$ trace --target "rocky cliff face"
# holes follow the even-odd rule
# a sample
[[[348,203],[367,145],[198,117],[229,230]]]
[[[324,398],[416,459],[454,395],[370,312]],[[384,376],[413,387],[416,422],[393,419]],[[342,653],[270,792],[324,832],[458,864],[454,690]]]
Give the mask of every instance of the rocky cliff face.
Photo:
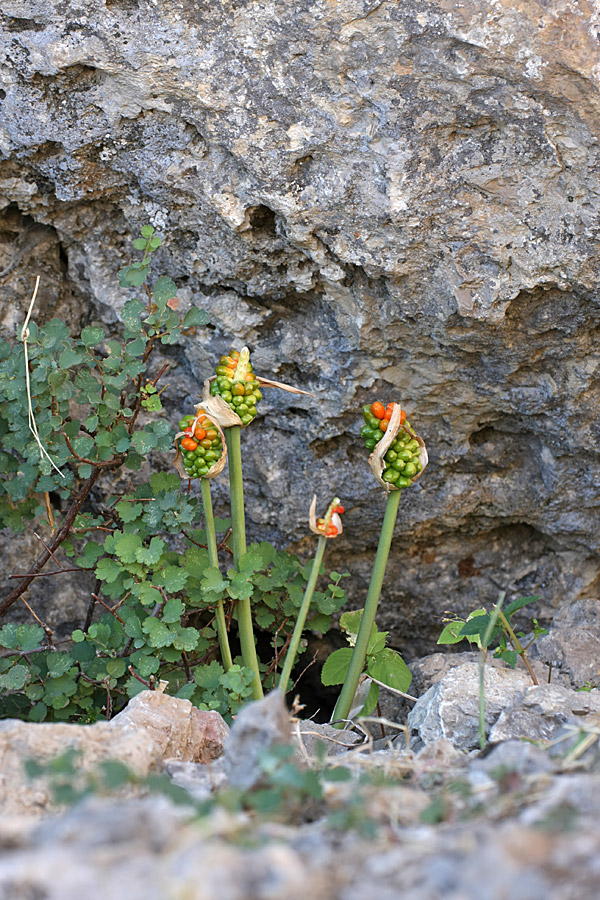
[[[344,535],[331,558],[357,573],[353,601],[361,601],[384,501],[368,471],[358,434],[360,405],[376,397],[400,399],[429,447],[431,464],[420,485],[404,494],[381,619],[404,649],[424,649],[437,634],[444,609],[464,610],[495,598],[497,588],[543,595],[541,614],[550,615],[559,602],[596,594],[598,575],[598,252],[599,14],[592,0],[429,0],[297,0],[230,0],[218,2],[111,0],[96,5],[70,0],[3,0],[0,154],[0,275],[3,327],[10,332],[22,320],[35,272],[43,275],[40,316],[65,315],[75,326],[94,319],[115,324],[124,298],[115,277],[141,224],[150,222],[165,239],[159,265],[177,281],[184,304],[194,299],[209,310],[213,326],[192,345],[174,349],[178,372],[170,379],[173,417],[196,400],[201,381],[230,343],[250,345],[258,371],[314,391],[316,400],[269,393],[263,420],[246,433],[252,533],[303,547],[308,495],[339,493],[348,508]]]

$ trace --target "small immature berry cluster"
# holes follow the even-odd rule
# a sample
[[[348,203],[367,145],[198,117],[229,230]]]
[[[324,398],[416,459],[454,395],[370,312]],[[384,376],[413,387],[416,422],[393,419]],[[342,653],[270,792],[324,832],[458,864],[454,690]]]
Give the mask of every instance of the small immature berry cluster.
[[[327,537],[330,538],[335,537],[342,531],[340,515],[344,513],[345,509],[342,505],[334,505],[331,509],[328,523],[326,518],[318,518],[316,522],[317,530]]]
[[[212,421],[200,411],[197,415],[186,415],[178,422],[180,430],[184,432],[184,436],[180,441],[184,468],[188,476],[200,478],[204,477],[221,457],[223,450],[222,442],[219,434]]]
[[[253,373],[252,365],[249,361],[248,352],[231,350],[229,355],[221,357],[215,371],[217,376],[211,384],[210,392],[213,396],[219,395],[239,417],[243,426],[250,424],[257,414],[257,404],[262,397],[258,380]]]
[[[383,459],[384,469],[381,478],[386,482],[400,489],[410,486],[414,477],[422,470],[422,464],[419,458],[420,454],[420,446],[417,440],[413,438],[409,432],[402,427],[390,445]],[[363,415],[366,424],[361,430],[361,435],[365,440],[365,446],[372,452],[386,432],[394,409],[395,404],[391,403],[386,406],[377,400],[374,404],[363,406]],[[410,428],[403,410],[400,417],[400,425]]]

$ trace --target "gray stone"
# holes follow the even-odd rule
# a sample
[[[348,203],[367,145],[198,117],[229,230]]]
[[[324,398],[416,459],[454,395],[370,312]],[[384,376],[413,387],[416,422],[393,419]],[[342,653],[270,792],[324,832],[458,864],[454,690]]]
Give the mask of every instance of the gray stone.
[[[291,728],[292,741],[300,758],[314,759],[319,752],[324,750],[326,756],[332,756],[341,754],[363,742],[365,736],[349,730],[339,730],[330,725],[323,723],[319,724],[309,720],[293,720]]]
[[[472,750],[479,745],[478,732],[479,697],[478,664],[466,663],[449,671],[417,701],[408,718],[408,723],[415,736],[412,744],[417,748],[444,737],[460,750]],[[511,705],[525,690],[530,681],[529,677],[516,670],[485,667],[486,727],[488,731],[496,721],[504,708]]]
[[[494,746],[489,754],[482,758],[476,758],[471,763],[472,769],[490,772],[499,769],[506,769],[522,775],[526,775],[552,771],[555,765],[545,751],[526,741],[512,739]]]
[[[227,779],[225,772],[224,759],[220,758],[209,764],[203,764],[170,759],[165,761],[163,770],[177,786],[186,790],[195,801],[207,801],[214,793],[227,786]]]
[[[596,598],[587,598],[573,603],[565,603],[559,610],[554,618],[549,633],[537,640],[532,649],[535,655],[546,664],[552,663],[555,670],[567,676],[574,687],[582,687],[587,684],[594,686],[600,684],[600,604]]]
[[[508,708],[504,709],[489,733],[489,740],[493,743],[523,738],[530,740],[551,741],[565,723],[578,724],[584,727],[587,715],[600,712],[600,692],[577,692],[556,684],[544,684],[528,687],[522,695],[516,697]]]
[[[290,718],[283,693],[278,690],[273,690],[261,700],[250,703],[241,709],[237,715],[226,746],[224,761],[226,775],[232,786],[248,791],[264,781],[265,771],[261,763],[261,757],[270,749],[291,744],[291,731]]]
[[[329,563],[353,570],[359,602],[368,580],[385,499],[371,478],[358,439],[360,404],[377,396],[400,399],[429,447],[431,464],[420,484],[405,493],[379,621],[412,656],[428,651],[437,638],[445,605],[462,614],[496,596],[496,583],[513,593],[540,593],[537,617],[547,620],[563,598],[569,603],[595,590],[599,571],[597,552],[598,464],[597,329],[599,118],[595,80],[599,55],[593,6],[480,0],[391,3],[311,0],[271,5],[122,2],[83,4],[68,0],[6,0],[1,10],[0,257],[3,332],[11,335],[22,321],[36,271],[43,275],[37,320],[64,314],[75,328],[99,319],[115,332],[124,294],[117,286],[116,269],[129,259],[131,239],[142,223],[151,222],[165,241],[155,267],[177,279],[183,311],[193,301],[208,308],[213,325],[198,340],[164,352],[181,365],[169,372],[168,414],[173,421],[197,399],[201,382],[230,342],[252,346],[257,371],[309,388],[319,400],[265,391],[264,414],[245,437],[249,535],[313,552],[306,538],[307,497],[339,491],[348,510],[344,535],[330,550]],[[34,585],[36,608],[51,619],[53,596],[80,613],[86,598],[58,579]],[[219,513],[226,510],[226,488],[214,489]]]

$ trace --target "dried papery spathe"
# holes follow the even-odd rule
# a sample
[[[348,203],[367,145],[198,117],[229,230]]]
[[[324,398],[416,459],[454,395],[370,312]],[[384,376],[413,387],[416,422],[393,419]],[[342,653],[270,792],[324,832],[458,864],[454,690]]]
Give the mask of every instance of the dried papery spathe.
[[[425,443],[421,437],[415,433],[408,423],[401,424],[402,412],[400,404],[395,402],[389,424],[382,438],[377,444],[367,460],[378,482],[389,491],[402,489],[383,480],[382,476],[386,467],[384,457],[399,433],[403,432],[418,443],[420,449],[418,458],[422,469],[411,478],[411,483],[416,482],[422,475],[428,463],[428,456]]]
[[[202,417],[208,417],[220,436],[222,452],[220,457],[216,460],[211,468],[201,477],[212,479],[219,475],[224,469],[227,459],[227,449],[224,432],[221,426],[215,417],[210,414],[206,407],[199,405],[195,405],[196,415],[187,430],[178,432],[175,438],[176,456],[175,455],[174,465],[178,473],[183,480],[192,477],[185,471],[180,443],[180,440],[190,432],[193,434]]]
[[[323,518],[317,519],[316,512],[317,497],[314,494],[309,513],[309,527],[312,532],[328,539],[333,539],[343,532],[343,528],[341,516],[345,509],[340,505],[340,499],[335,497],[328,508],[327,512]]]

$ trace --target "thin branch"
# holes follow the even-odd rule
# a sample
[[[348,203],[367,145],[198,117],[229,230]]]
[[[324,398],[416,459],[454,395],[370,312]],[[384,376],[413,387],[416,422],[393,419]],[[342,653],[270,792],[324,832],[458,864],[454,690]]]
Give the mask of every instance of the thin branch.
[[[109,460],[103,461],[93,460],[89,458],[78,455],[74,449],[67,434],[63,434],[64,438],[69,450],[75,459],[76,459],[81,463],[87,464],[97,468],[108,468],[115,467],[123,463],[125,459],[124,455],[117,456],[113,457]]]
[[[110,607],[96,594],[92,594],[92,596],[96,601],[98,603],[106,610],[110,613],[124,626],[126,625],[125,621]]]
[[[77,571],[81,572],[81,569],[77,567],[71,568],[61,568],[60,569],[48,572],[38,573],[28,573],[21,575],[16,574],[12,574],[8,576],[9,579],[26,578],[48,577],[53,575],[72,572]]]
[[[33,532],[34,536],[41,542],[44,547],[51,555],[61,570],[64,568],[58,559],[45,542],[36,532]]]
[[[31,568],[32,575],[38,574],[43,568],[53,554],[67,537],[78,513],[101,473],[101,469],[95,466],[91,473],[75,496],[59,530],[55,534],[47,549],[41,554]],[[0,617],[4,614],[24,593],[32,582],[33,578],[29,576],[22,579],[20,584],[0,603]]]

